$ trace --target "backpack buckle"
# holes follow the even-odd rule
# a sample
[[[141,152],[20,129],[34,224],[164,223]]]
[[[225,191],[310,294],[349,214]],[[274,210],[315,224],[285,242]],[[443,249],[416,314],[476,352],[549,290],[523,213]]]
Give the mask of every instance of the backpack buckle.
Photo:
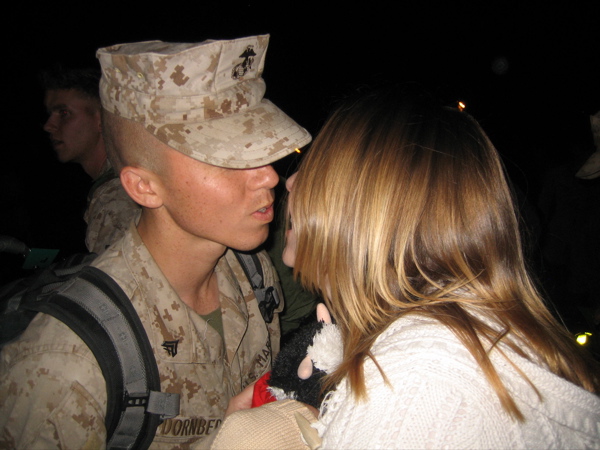
[[[271,286],[262,290],[264,293],[261,292],[263,298],[259,300],[259,309],[263,318],[267,323],[271,323],[273,319],[275,309],[279,306],[280,302],[279,298],[276,291],[273,286]]]
[[[125,397],[125,408],[134,407],[142,407],[146,409],[149,399],[149,393],[135,393],[131,394],[126,392]]]

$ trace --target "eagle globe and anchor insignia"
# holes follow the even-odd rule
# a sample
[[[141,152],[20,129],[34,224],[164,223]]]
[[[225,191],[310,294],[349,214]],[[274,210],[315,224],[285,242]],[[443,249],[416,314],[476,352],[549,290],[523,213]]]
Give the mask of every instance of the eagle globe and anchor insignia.
[[[237,80],[243,77],[252,67],[256,54],[253,49],[254,45],[248,45],[243,53],[238,57],[243,58],[242,62],[234,66],[232,70],[232,78]]]

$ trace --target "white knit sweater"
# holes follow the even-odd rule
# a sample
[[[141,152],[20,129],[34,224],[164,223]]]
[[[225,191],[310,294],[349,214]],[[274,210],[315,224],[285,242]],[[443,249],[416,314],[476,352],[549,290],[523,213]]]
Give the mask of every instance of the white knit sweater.
[[[413,315],[397,320],[378,338],[372,350],[390,382],[390,386],[385,385],[379,371],[370,359],[364,364],[368,401],[355,403],[344,382],[325,402],[319,422],[315,425],[323,439],[322,448],[350,449],[399,448],[600,448],[600,398],[556,376],[543,367],[528,361],[505,349],[509,356],[530,379],[544,397],[542,402],[526,381],[496,352],[491,354],[493,363],[526,419],[524,423],[514,420],[502,409],[498,398],[472,356],[449,329],[435,320]]]

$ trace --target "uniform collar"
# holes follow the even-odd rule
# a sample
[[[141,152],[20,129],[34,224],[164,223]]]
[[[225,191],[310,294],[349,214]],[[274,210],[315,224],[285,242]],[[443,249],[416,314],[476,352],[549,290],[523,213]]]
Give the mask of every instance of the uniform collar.
[[[215,269],[218,282],[226,349],[223,348],[223,342],[220,335],[200,316],[185,304],[174,290],[154,260],[141,238],[133,222],[122,244],[122,255],[135,282],[135,287],[141,295],[135,297],[139,303],[134,305],[139,314],[145,316],[142,321],[146,324],[146,329],[158,358],[167,362],[188,363],[214,363],[226,356],[226,361],[233,361],[247,329],[248,319],[248,311],[244,297],[248,294],[245,290],[250,289],[250,295],[253,295],[249,283],[242,283],[245,289],[240,286],[238,271],[244,277],[243,270],[230,250],[219,261]]]

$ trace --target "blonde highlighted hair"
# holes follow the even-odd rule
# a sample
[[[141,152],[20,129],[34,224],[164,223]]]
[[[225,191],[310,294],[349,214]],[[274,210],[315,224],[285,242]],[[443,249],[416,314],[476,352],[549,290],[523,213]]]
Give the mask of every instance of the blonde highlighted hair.
[[[341,330],[344,341],[344,362],[328,379],[332,385],[347,376],[356,399],[366,398],[363,364],[374,342],[390,323],[405,314],[416,313],[434,317],[452,330],[475,358],[508,413],[519,420],[523,418],[513,399],[500,379],[488,355],[489,350],[502,341],[523,357],[537,356],[556,374],[595,393],[599,388],[598,373],[590,369],[591,360],[584,359],[573,341],[545,307],[526,269],[515,212],[499,155],[479,125],[468,115],[455,109],[442,107],[422,98],[407,98],[393,89],[363,96],[338,108],[322,129],[302,163],[294,185],[291,210],[297,241],[295,272],[305,286],[322,293]]]

